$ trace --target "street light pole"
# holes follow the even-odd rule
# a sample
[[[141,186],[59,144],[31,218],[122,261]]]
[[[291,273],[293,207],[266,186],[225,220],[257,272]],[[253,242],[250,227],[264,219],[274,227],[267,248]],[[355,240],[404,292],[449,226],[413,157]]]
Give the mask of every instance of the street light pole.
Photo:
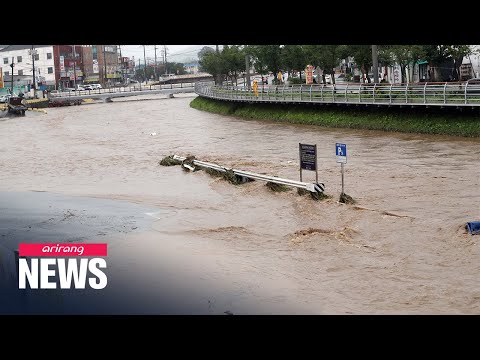
[[[247,87],[250,91],[250,66],[249,55],[247,55],[245,56],[246,74],[245,78]]]
[[[154,45],[155,57],[155,61],[154,76],[156,81],[158,81],[157,74],[157,54],[156,49],[157,51],[157,47],[158,46]]]
[[[118,45],[119,50],[120,54],[120,66],[122,81],[123,84],[125,84],[125,77],[124,72],[123,59],[121,49],[121,45]]]
[[[35,98],[36,93],[35,70],[35,53],[33,45],[32,44],[31,52],[32,56],[33,76],[33,81],[32,83],[34,92],[33,93]]]
[[[220,75],[220,64],[218,60],[219,60],[220,53],[219,50],[219,45],[216,45],[217,63],[217,85],[219,85],[221,86],[223,82],[222,75],[221,73]]]
[[[146,58],[145,49],[145,45],[143,45],[144,55],[144,70],[145,84],[147,84],[146,66]]]
[[[12,56],[12,62],[10,66],[12,71],[11,74],[11,94],[13,97],[13,87],[14,81],[13,83],[14,77],[13,78],[14,74],[13,76],[14,66],[14,56]]]
[[[103,52],[104,68],[104,72],[103,81],[105,87],[107,83],[107,71],[106,54],[105,45],[103,45]]]
[[[372,45],[372,55],[373,69],[374,83],[378,83],[379,82],[378,71],[378,52],[377,45]],[[368,74],[367,75],[368,77]]]

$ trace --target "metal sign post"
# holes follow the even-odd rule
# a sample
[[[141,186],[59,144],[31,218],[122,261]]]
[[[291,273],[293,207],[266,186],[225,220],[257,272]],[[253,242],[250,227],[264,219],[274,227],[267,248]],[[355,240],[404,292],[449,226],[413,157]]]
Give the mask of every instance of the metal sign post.
[[[300,181],[302,181],[302,170],[308,170],[316,172],[316,183],[318,183],[318,173],[317,150],[317,144],[313,145],[303,144],[299,143],[300,170]]]
[[[340,194],[344,194],[344,166],[347,162],[347,151],[346,144],[344,144],[336,143],[336,161],[337,163],[341,163],[341,171],[342,189],[342,193]]]

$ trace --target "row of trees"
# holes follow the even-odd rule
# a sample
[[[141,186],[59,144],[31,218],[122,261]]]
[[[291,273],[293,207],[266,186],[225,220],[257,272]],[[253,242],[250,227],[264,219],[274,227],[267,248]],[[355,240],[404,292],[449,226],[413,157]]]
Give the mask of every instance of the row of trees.
[[[198,54],[201,69],[215,76],[227,77],[236,83],[239,75],[245,72],[245,56],[250,54],[250,60],[259,74],[271,73],[276,74],[280,71],[291,73],[295,73],[303,71],[308,63],[323,70],[323,80],[325,84],[325,74],[329,72],[334,83],[334,69],[339,66],[341,60],[350,57],[354,58],[355,66],[364,74],[368,74],[373,65],[371,45],[225,45],[222,50],[217,52],[209,47],[204,47]],[[468,45],[378,45],[378,56],[379,64],[386,66],[397,64],[402,68],[402,82],[405,81],[406,70],[420,60],[426,60],[433,66],[441,66],[446,62],[453,61],[452,80],[460,79],[459,69],[464,57],[473,53],[472,47]],[[370,82],[368,75],[366,80]]]

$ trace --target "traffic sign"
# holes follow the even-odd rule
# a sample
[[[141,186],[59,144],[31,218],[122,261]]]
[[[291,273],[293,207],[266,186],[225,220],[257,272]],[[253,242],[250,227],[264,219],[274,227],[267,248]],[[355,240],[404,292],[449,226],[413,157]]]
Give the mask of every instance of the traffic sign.
[[[316,172],[316,181],[318,184],[318,177],[317,154],[317,145],[311,145],[299,143],[300,170],[300,181],[302,181],[302,170],[308,170]]]
[[[307,170],[315,171],[316,169],[317,156],[316,151],[316,145],[301,144],[300,142],[299,146],[300,154],[300,164],[302,169]]]
[[[342,163],[346,164],[347,162],[347,151],[346,144],[336,143],[336,162],[338,163]]]

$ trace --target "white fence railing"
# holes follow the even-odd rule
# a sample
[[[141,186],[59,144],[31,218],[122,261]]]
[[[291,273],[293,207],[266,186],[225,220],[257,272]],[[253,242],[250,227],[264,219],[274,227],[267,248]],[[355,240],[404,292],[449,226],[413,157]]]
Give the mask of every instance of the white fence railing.
[[[217,86],[210,83],[196,82],[194,91],[199,95],[216,99],[224,99],[236,101],[261,102],[287,102],[297,103],[301,102],[320,103],[359,104],[400,105],[470,106],[480,106],[480,84],[456,83],[437,83],[399,84],[367,84],[345,83],[330,85],[259,85],[256,92],[251,88],[240,86]]]
[[[162,90],[184,88],[194,87],[195,83],[191,82],[189,83],[163,84],[161,85],[141,85],[141,84],[133,86],[118,87],[102,89],[90,90],[65,91],[54,93],[50,93],[49,97],[53,98],[58,97],[70,97],[84,95],[109,94],[127,93],[130,92],[154,90]]]

